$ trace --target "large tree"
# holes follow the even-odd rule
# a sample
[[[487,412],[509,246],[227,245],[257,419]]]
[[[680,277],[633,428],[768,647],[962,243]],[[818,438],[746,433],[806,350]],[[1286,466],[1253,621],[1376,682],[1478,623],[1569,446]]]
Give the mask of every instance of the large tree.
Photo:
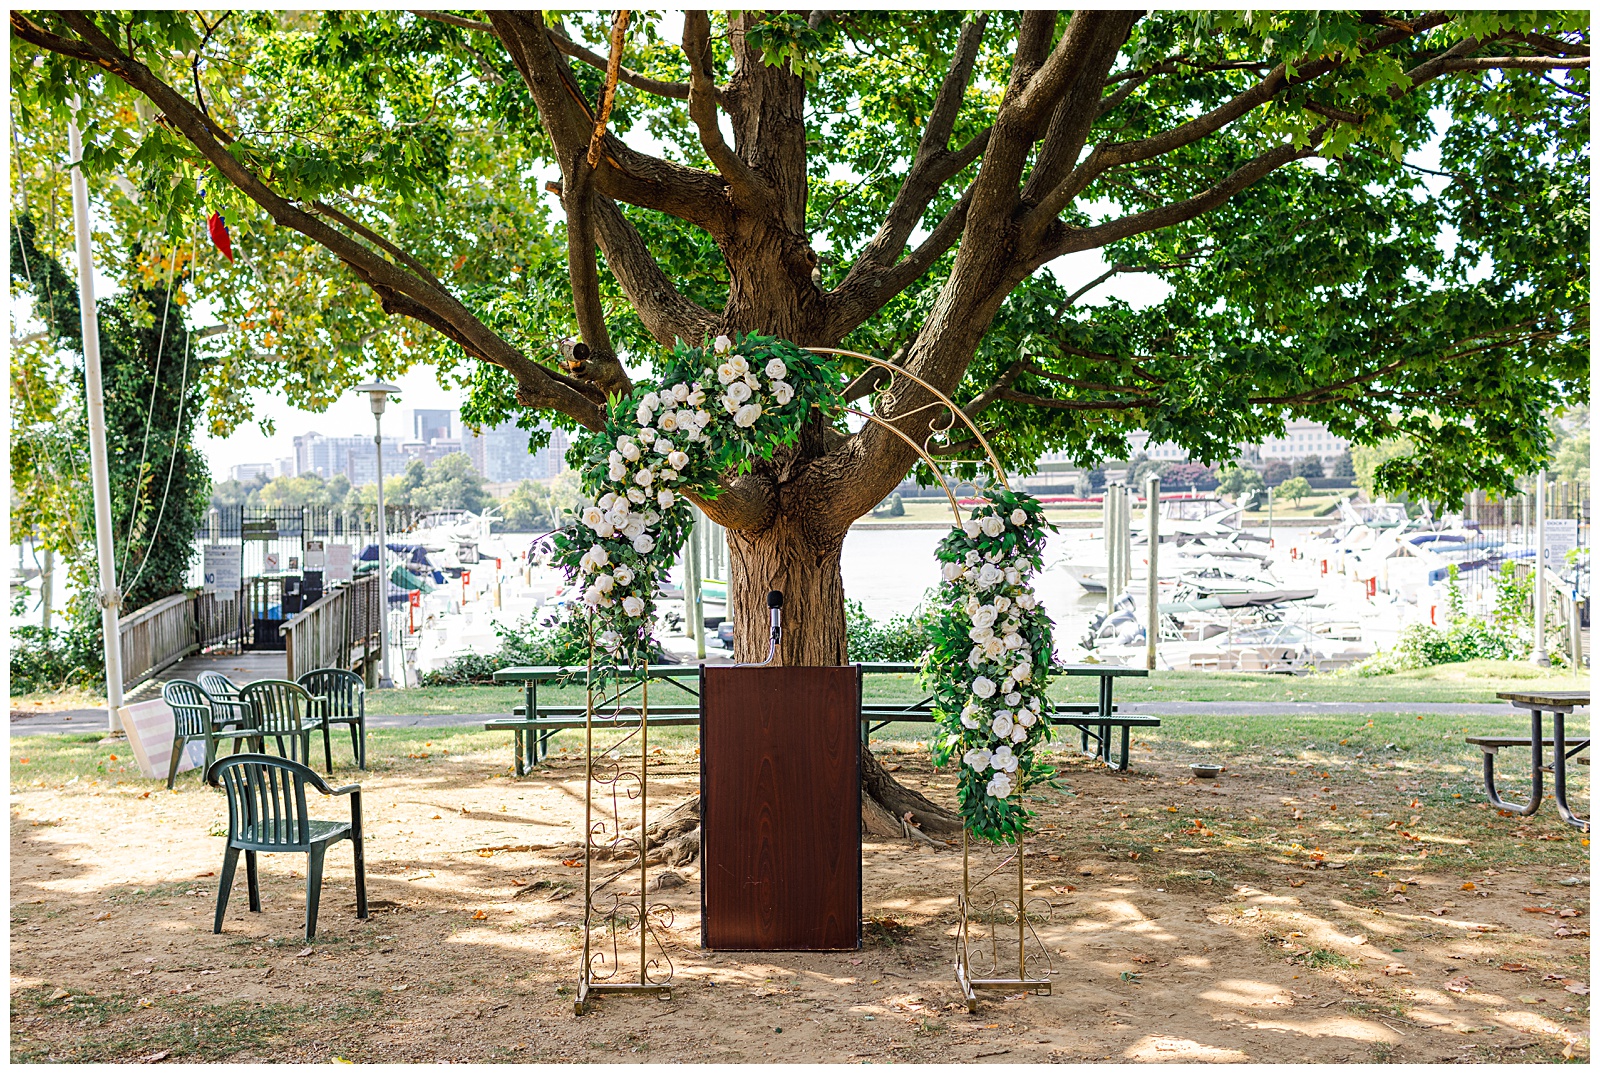
[[[162,12],[13,13],[13,82],[21,115],[35,125],[136,99],[150,115],[90,129],[90,168],[176,176],[228,211],[242,248],[275,253],[301,272],[335,258],[397,323],[427,326],[442,341],[430,358],[460,365],[481,421],[518,411],[592,429],[658,347],[747,331],[873,352],[956,398],[1018,469],[1056,448],[1086,461],[1123,452],[1135,427],[1209,460],[1281,430],[1287,417],[1312,416],[1359,444],[1405,435],[1416,450],[1381,473],[1388,486],[1450,502],[1473,486],[1503,487],[1547,454],[1546,411],[1587,388],[1588,17],[1526,12],[856,12],[684,14],[677,42],[661,38],[662,20],[494,11],[223,16]],[[724,481],[703,509],[730,530],[737,653],[765,652],[763,593],[786,591],[785,664],[833,664],[846,658],[839,555],[845,533],[918,463],[894,431],[817,424],[793,449]],[[931,441],[929,396],[912,381],[859,369],[848,393],[918,443]],[[1149,273],[1171,289],[1154,307],[1082,302],[1095,286],[1124,273]],[[1071,292],[1049,270],[1060,258],[1102,250],[1106,274]],[[544,238],[541,185],[560,201],[563,245]],[[953,434],[931,438],[959,469],[975,445]]]

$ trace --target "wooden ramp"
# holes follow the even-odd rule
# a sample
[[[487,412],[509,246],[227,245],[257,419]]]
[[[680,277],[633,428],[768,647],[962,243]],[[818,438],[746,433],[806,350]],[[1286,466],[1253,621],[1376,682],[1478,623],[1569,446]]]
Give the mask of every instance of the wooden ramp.
[[[262,679],[286,677],[287,663],[286,654],[282,651],[255,651],[230,654],[198,654],[185,658],[144,683],[126,697],[129,702],[158,697],[163,685],[177,678],[195,681],[200,673],[207,671],[218,671],[242,686],[246,682]]]

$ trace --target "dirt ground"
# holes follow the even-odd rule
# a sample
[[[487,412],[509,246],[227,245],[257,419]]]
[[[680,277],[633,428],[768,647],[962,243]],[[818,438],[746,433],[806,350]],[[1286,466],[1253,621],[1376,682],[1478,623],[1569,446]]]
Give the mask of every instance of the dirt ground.
[[[606,996],[582,1019],[571,1012],[581,943],[581,871],[566,853],[582,827],[582,765],[574,753],[519,781],[508,776],[509,750],[436,754],[360,775],[365,799],[370,921],[355,918],[349,845],[331,850],[316,942],[303,942],[304,858],[262,855],[263,913],[248,912],[241,868],[222,935],[211,932],[226,805],[189,775],[175,794],[148,782],[14,783],[10,826],[12,1060],[566,1061],[1061,1062],[1553,1061],[1588,1058],[1588,842],[1544,810],[1530,822],[1464,813],[1468,826],[1497,826],[1497,838],[1567,840],[1543,863],[1442,866],[1415,847],[1449,847],[1453,835],[1429,839],[1414,788],[1394,778],[1307,788],[1307,772],[1237,766],[1219,781],[1195,781],[1160,748],[1143,748],[1126,775],[1079,758],[1061,765],[1062,790],[1038,796],[1040,835],[1027,846],[1029,893],[1053,904],[1037,931],[1053,962],[1051,995],[991,994],[969,1014],[952,977],[961,852],[892,842],[864,846],[865,942],[861,952],[754,955],[699,949],[699,871],[679,868],[685,884],[652,895],[674,911],[665,946],[675,969],[672,997]],[[1382,867],[1356,842],[1319,838],[1308,814],[1333,796],[1408,848]],[[651,800],[663,812],[695,790],[696,759],[684,750],[653,764]],[[942,798],[952,785],[921,753],[901,746],[898,776]],[[1254,821],[1273,825],[1277,851],[1242,853],[1223,844]],[[339,817],[345,800],[333,799],[318,814]]]

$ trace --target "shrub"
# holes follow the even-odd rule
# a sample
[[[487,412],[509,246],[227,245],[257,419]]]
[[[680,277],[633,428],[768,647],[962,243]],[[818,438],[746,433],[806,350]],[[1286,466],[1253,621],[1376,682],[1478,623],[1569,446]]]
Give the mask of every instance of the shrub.
[[[1209,491],[1217,488],[1218,483],[1216,477],[1208,467],[1198,463],[1185,462],[1172,464],[1161,473],[1163,486],[1177,492],[1192,488],[1198,491]]]
[[[1325,477],[1322,457],[1315,455],[1307,455],[1297,460],[1294,465],[1294,475],[1310,479]]]
[[[496,625],[495,631],[501,643],[494,653],[468,652],[460,654],[444,667],[420,676],[422,686],[447,686],[491,683],[493,672],[509,666],[586,666],[589,654],[584,617],[574,608],[564,616],[536,613],[510,626]],[[651,657],[653,663],[661,658],[659,649]]]
[[[919,659],[927,645],[925,629],[920,609],[915,614],[894,616],[880,622],[872,620],[859,601],[845,600],[848,657],[849,661],[874,661],[907,662]]]
[[[1283,482],[1276,487],[1275,492],[1279,498],[1290,498],[1297,508],[1302,499],[1310,495],[1314,491],[1308,480],[1301,476],[1294,476]]]
[[[103,684],[104,658],[100,631],[97,622],[91,626],[76,625],[65,629],[49,629],[31,625],[15,627],[10,631],[10,695],[17,695],[72,686],[92,687]]]
[[[902,517],[906,514],[904,504],[901,495],[897,493],[892,495],[889,507],[888,514],[891,517]]]

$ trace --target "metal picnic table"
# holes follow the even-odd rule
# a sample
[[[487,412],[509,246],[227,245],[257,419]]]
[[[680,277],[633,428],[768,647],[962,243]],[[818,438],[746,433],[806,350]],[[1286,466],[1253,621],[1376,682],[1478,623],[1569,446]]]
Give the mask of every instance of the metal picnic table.
[[[1565,822],[1585,832],[1589,830],[1589,821],[1576,815],[1567,802],[1567,761],[1590,747],[1588,736],[1568,743],[1564,719],[1576,709],[1590,705],[1590,691],[1510,691],[1497,693],[1497,697],[1530,712],[1530,734],[1527,738],[1512,736],[1468,736],[1466,741],[1482,749],[1485,789],[1491,804],[1500,810],[1525,816],[1535,813],[1543,799],[1543,773],[1548,770],[1553,773],[1554,795],[1558,811]],[[1494,782],[1494,762],[1499,748],[1530,747],[1532,783],[1528,801],[1520,806],[1501,799]],[[1542,718],[1545,711],[1552,715],[1552,738],[1544,737]],[[1546,766],[1543,759],[1543,748],[1546,744],[1553,748],[1552,765]]]
[[[1148,675],[1145,669],[1093,664],[1072,664],[1057,667],[1056,675],[1097,678],[1097,696],[1093,703],[1057,702],[1051,715],[1055,723],[1076,726],[1080,732],[1080,747],[1121,771],[1127,768],[1129,757],[1129,735],[1131,726],[1160,726],[1159,717],[1116,713],[1113,682],[1120,677]],[[559,731],[583,727],[584,706],[538,706],[538,687],[541,683],[582,682],[585,668],[546,665],[503,668],[493,673],[495,683],[522,684],[526,703],[509,718],[486,720],[485,729],[513,731],[516,775],[523,775],[547,753],[549,740]],[[699,691],[681,680],[699,679],[699,664],[648,666],[646,678],[667,683],[688,698],[679,698],[675,691],[666,704],[651,704],[649,722],[654,726],[693,726],[699,722]],[[932,694],[912,702],[864,702],[862,706],[862,741],[893,722],[932,722]],[[913,674],[919,669],[910,662],[860,662],[864,674]],[[641,686],[636,679],[607,701],[612,704]],[[1113,729],[1121,729],[1120,756],[1112,756]]]

